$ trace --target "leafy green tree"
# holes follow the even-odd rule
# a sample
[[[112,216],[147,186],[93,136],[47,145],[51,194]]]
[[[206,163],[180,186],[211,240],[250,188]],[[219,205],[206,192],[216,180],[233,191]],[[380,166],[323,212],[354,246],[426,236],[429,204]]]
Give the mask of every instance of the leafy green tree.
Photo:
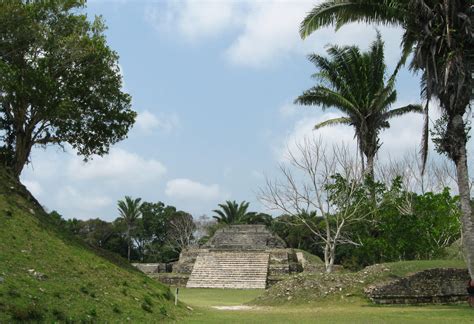
[[[132,241],[132,237],[131,232],[135,226],[137,224],[138,220],[141,216],[140,206],[141,198],[132,199],[132,198],[126,195],[124,200],[118,200],[118,209],[120,216],[119,218],[126,224],[126,236],[128,244],[128,248],[127,257],[130,262],[130,257]]]
[[[295,248],[304,250],[324,258],[321,247],[322,243],[305,224],[301,221],[303,218],[307,221],[311,218],[313,223],[316,223],[316,213],[306,213],[306,215],[300,215],[296,216],[292,215],[282,215],[274,218],[271,227],[273,232],[283,239],[289,248]]]
[[[101,18],[97,16],[92,23],[87,18],[86,14],[81,14],[85,1],[79,0],[57,1],[29,1],[13,0],[0,2],[0,163],[6,165],[18,178],[29,159],[32,148],[36,146],[59,145],[69,144],[86,159],[95,154],[100,155],[107,154],[111,145],[125,138],[129,129],[133,125],[136,113],[131,110],[131,97],[123,91],[117,53],[108,47],[104,33],[105,26]]]
[[[67,221],[65,220],[64,219],[62,215],[60,214],[55,210],[54,210],[49,213],[49,217],[52,223],[60,227],[66,227]]]
[[[390,109],[397,99],[397,94],[395,88],[395,73],[386,81],[386,66],[384,62],[384,45],[378,33],[377,40],[372,43],[370,51],[361,53],[357,46],[331,46],[328,50],[329,58],[314,54],[309,56],[310,61],[315,64],[318,72],[313,76],[318,80],[318,84],[305,92],[294,101],[300,104],[322,107],[322,109],[335,108],[344,113],[343,117],[327,120],[316,125],[315,129],[327,126],[333,126],[341,124],[349,125],[354,128],[362,160],[362,166],[364,166],[364,155],[367,162],[366,174],[373,178],[375,157],[381,145],[379,135],[382,130],[390,127],[389,119],[411,112],[422,112],[421,106],[411,105],[395,109]]]
[[[220,208],[212,211],[218,215],[213,216],[217,221],[218,223],[229,224],[236,224],[240,222],[249,212],[248,211],[249,203],[244,201],[239,204],[235,201],[226,201],[226,204],[218,204]]]
[[[142,214],[142,226],[137,230],[142,231],[136,235],[142,239],[141,245],[142,250],[139,254],[142,260],[149,262],[166,262],[177,259],[179,253],[179,249],[176,249],[174,243],[171,247],[169,243],[174,241],[170,240],[171,233],[174,232],[175,226],[171,223],[174,216],[180,212],[173,206],[166,205],[162,202],[153,203],[147,202],[143,202],[140,209]]]
[[[149,241],[160,246],[164,244],[166,240],[168,227],[167,226],[169,220],[176,211],[176,208],[173,206],[167,206],[161,202],[153,203],[147,202],[143,202],[140,209],[142,214],[143,226],[144,233],[148,240]]]
[[[468,140],[469,120],[466,115],[469,111],[470,98],[472,94],[474,49],[473,42],[474,10],[470,0],[327,0],[315,6],[302,22],[300,32],[303,39],[318,29],[335,25],[337,29],[348,23],[357,22],[379,23],[402,27],[405,31],[402,40],[402,64],[412,53],[411,69],[422,71],[422,95],[426,98],[424,136],[423,141],[423,159],[425,163],[428,147],[428,102],[433,98],[438,98],[445,121],[444,126],[437,143],[438,150],[446,154],[456,165],[458,186],[462,213],[463,239],[470,276],[474,281],[474,217],[470,203],[470,191],[466,144]]]
[[[82,222],[77,234],[79,236],[85,241],[89,244],[97,247],[104,248],[107,241],[114,233],[114,228],[113,224],[97,218],[95,219],[90,219]]]
[[[365,183],[365,191],[376,191],[376,209],[368,223],[355,223],[350,229],[354,236],[358,238],[360,244],[356,246],[343,246],[339,251],[338,260],[348,267],[353,268],[359,268],[376,263],[404,260],[430,259],[442,257],[446,249],[460,237],[460,211],[458,207],[458,197],[451,196],[447,188],[439,193],[428,192],[420,195],[402,190],[401,178],[396,178],[389,188],[383,183]],[[366,198],[368,205],[373,202],[371,198]]]

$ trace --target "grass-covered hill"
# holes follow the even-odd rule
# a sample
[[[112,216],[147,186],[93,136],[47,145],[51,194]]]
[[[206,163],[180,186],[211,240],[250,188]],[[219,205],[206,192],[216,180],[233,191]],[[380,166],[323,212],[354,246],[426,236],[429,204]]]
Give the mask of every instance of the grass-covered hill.
[[[146,277],[119,258],[106,254],[102,251],[94,251],[83,243],[65,233],[60,232],[50,221],[47,215],[25,188],[0,168],[0,323],[16,321],[75,322],[158,322],[185,314],[183,307],[175,307],[172,295],[168,288]]]
[[[466,264],[463,260],[455,259],[452,260],[404,261],[372,265],[358,272],[340,271],[328,274],[326,273],[301,273],[290,277],[277,283],[252,302],[252,304],[261,305],[302,304],[310,302],[329,302],[333,303],[338,302],[359,303],[366,299],[363,289],[369,285],[386,281],[392,279],[404,277],[411,273],[433,268],[466,268]]]

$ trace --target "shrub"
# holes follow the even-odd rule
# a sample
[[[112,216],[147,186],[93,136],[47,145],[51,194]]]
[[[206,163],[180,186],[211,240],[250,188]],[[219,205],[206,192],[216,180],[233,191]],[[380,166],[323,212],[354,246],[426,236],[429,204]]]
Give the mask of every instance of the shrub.
[[[91,309],[88,313],[88,315],[92,316],[93,317],[97,317],[97,312],[95,308]]]
[[[144,296],[144,302],[150,306],[151,306],[153,305],[152,300],[149,296]]]
[[[122,310],[117,306],[119,305],[114,304],[116,305],[113,305],[112,311],[117,314],[121,314],[122,312]]]
[[[10,310],[11,315],[13,319],[21,322],[32,321],[39,321],[43,319],[44,315],[44,310],[40,309],[37,305],[31,304],[30,305],[21,307],[19,306],[13,306]]]
[[[167,316],[167,311],[164,305],[161,305],[159,309],[161,315],[166,316]]]
[[[57,309],[53,309],[52,313],[55,318],[59,321],[66,321],[67,317],[63,311]]]
[[[147,312],[152,313],[153,313],[153,311],[150,305],[144,302],[143,302],[141,306],[142,309]]]
[[[16,298],[21,296],[20,292],[16,289],[12,287],[10,287],[8,291],[8,293],[7,291],[9,297]]]

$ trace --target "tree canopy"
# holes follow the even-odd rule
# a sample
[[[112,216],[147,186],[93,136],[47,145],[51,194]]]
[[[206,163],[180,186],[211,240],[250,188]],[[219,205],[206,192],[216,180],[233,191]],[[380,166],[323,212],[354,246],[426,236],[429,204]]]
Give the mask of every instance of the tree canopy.
[[[122,78],[118,62],[118,55],[108,45],[104,34],[105,26],[101,18],[97,17],[92,21],[79,11],[84,7],[84,1],[77,0],[59,1],[26,1],[15,0],[0,2],[0,162],[10,168],[18,178],[28,160],[33,146],[61,145],[68,144],[86,159],[95,154],[102,155],[107,153],[111,145],[125,138],[135,119],[136,113],[131,110],[131,97],[122,90]]]
[[[381,145],[379,138],[379,134],[382,130],[390,127],[389,119],[411,112],[421,112],[422,108],[418,105],[409,105],[391,110],[391,106],[397,101],[397,93],[395,89],[395,72],[387,81],[386,74],[386,67],[384,59],[384,45],[379,34],[372,44],[369,51],[362,53],[357,46],[331,46],[327,49],[329,57],[313,54],[308,57],[318,70],[313,76],[317,81],[317,85],[306,91],[297,98],[295,102],[304,105],[319,106],[323,109],[330,108],[335,108],[341,111],[345,116],[328,120],[315,125],[316,129],[327,126],[332,126],[341,124],[353,126],[362,158],[365,156],[367,163],[367,174],[373,175],[374,159]]]
[[[422,95],[426,100],[424,134],[422,144],[423,168],[425,164],[428,151],[429,117],[429,103],[432,98],[437,98],[442,112],[441,125],[436,144],[438,150],[448,156],[456,165],[456,174],[462,213],[463,239],[468,267],[472,281],[474,278],[474,217],[472,211],[469,175],[467,161],[467,146],[470,118],[468,117],[473,84],[472,75],[474,67],[474,8],[472,1],[464,0],[349,0],[327,0],[317,4],[301,23],[300,31],[302,38],[306,37],[319,28],[331,26],[338,28],[348,23],[357,22],[376,23],[400,26],[405,30],[402,39],[402,54],[400,65],[405,63],[411,54],[410,69],[421,72]]]

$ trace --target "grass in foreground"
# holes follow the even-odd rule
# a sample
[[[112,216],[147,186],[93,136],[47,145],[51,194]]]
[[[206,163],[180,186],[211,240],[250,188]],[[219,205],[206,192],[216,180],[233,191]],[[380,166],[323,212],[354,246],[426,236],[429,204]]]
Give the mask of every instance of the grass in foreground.
[[[355,297],[345,302],[315,302],[311,300],[305,305],[256,306],[250,310],[217,310],[211,306],[222,306],[237,305],[250,302],[254,298],[262,294],[263,290],[232,290],[210,289],[188,289],[180,288],[181,300],[194,308],[193,315],[183,319],[179,323],[310,323],[449,323],[473,323],[474,311],[466,305],[444,306],[375,306],[369,305],[362,299]]]
[[[48,222],[47,215],[33,203],[26,199],[27,195],[22,187],[0,170],[0,323],[23,322],[31,321],[36,322],[125,322],[129,320],[136,322],[153,322],[171,319],[185,314],[182,307],[176,308],[173,304],[173,296],[168,288],[138,272],[119,259],[111,261],[98,255],[79,241],[62,233]]]

